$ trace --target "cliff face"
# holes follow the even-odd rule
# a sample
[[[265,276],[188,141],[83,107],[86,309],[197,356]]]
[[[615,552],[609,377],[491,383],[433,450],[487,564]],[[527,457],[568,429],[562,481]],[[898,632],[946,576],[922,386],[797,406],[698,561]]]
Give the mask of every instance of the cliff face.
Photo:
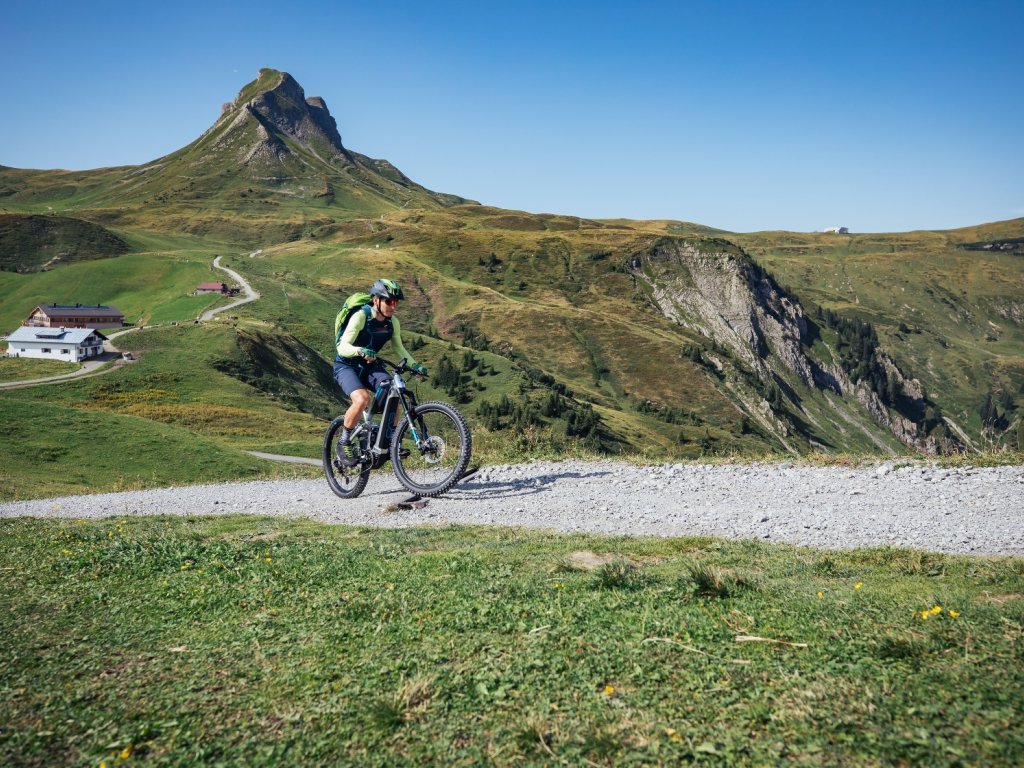
[[[786,366],[808,385],[813,384],[813,371],[800,345],[808,331],[802,307],[780,292],[776,286],[732,245],[714,241],[698,244],[666,238],[632,260],[630,265],[635,275],[647,280],[653,300],[667,317],[727,346],[741,360],[764,376],[770,371],[764,359],[765,348],[771,348]]]
[[[769,276],[733,244],[723,241],[662,238],[628,260],[627,269],[665,317],[707,338],[709,347],[702,357],[716,368],[723,387],[747,414],[789,448],[798,437],[814,445],[842,444],[838,437],[851,429],[865,433],[878,448],[893,448],[892,437],[909,447],[932,452],[952,447],[924,434],[921,426],[888,406],[865,380],[855,381],[838,361],[838,353],[819,341],[821,351],[816,353],[809,320],[800,302],[785,294]],[[904,376],[894,362],[879,349],[874,356],[908,406],[923,413],[926,404],[920,383]]]

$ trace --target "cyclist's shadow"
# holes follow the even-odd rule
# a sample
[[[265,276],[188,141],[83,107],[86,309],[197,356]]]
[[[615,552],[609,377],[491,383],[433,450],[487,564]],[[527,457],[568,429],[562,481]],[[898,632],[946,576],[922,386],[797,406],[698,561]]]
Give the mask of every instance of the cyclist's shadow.
[[[576,471],[560,473],[551,473],[539,476],[498,480],[470,478],[460,483],[441,498],[469,500],[484,498],[488,499],[515,498],[550,492],[557,482],[569,479],[597,479],[612,473],[604,470],[589,472]]]

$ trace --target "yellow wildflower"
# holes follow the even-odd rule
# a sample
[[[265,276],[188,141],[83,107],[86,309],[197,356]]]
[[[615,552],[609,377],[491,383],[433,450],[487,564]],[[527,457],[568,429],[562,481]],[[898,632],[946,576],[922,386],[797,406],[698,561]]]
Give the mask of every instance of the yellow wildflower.
[[[612,696],[615,692],[615,687],[610,684],[606,684],[603,689],[603,694],[606,696]]]
[[[948,610],[948,615],[953,618],[956,618],[960,616],[960,612],[953,610]]]
[[[121,760],[126,760],[130,757],[132,753],[132,749],[131,745],[127,745],[120,753],[119,756]]]
[[[929,612],[933,615],[937,615],[941,614],[942,610],[941,606],[936,605],[931,608]]]
[[[682,737],[676,729],[669,727],[664,728],[665,735],[673,742],[682,742]]]
[[[924,620],[927,620],[930,616],[931,615],[930,611],[926,610],[923,610],[919,612],[920,617]]]
[[[555,582],[557,583],[554,583],[552,588],[557,589],[564,589],[564,584],[559,582]]]
[[[266,557],[265,559],[268,563],[272,562],[272,558],[270,557]]]
[[[854,586],[855,591],[856,590],[860,590],[862,588],[863,584],[862,582],[857,582]]]
[[[817,598],[820,599],[818,600],[823,599],[823,593],[820,591],[817,592]]]

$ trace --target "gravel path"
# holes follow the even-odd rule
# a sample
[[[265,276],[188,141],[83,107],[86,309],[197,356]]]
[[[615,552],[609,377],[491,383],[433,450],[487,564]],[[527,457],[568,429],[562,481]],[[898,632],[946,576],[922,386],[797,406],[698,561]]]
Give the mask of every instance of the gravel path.
[[[716,466],[680,464],[638,468],[617,462],[561,461],[487,467],[444,497],[415,506],[390,472],[375,472],[365,493],[355,501],[335,498],[323,479],[251,482],[160,489],[0,504],[0,516],[83,517],[171,514],[179,515],[250,514],[307,517],[333,523],[390,527],[460,523],[616,534],[669,536],[705,535],[788,543],[831,549],[886,545],[953,553],[1024,556],[1024,467],[942,469],[927,465],[897,466],[891,463],[864,469],[800,467],[788,463]]]

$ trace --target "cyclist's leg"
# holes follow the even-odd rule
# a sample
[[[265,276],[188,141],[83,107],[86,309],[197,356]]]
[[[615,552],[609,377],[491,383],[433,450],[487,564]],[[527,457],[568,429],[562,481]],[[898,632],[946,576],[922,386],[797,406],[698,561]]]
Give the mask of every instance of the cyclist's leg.
[[[369,403],[372,396],[356,367],[336,362],[334,369],[335,380],[350,399],[351,403],[344,416],[343,427],[339,435],[338,444],[341,450],[339,456],[346,466],[354,466],[358,461],[358,450],[350,442],[352,431],[358,423],[360,415]]]
[[[357,425],[360,413],[366,408],[372,395],[367,389],[367,384],[362,373],[362,366],[349,365],[341,362],[336,362],[334,368],[334,378],[343,391],[350,399],[351,403],[344,416],[344,428],[346,432],[351,430]]]
[[[350,392],[348,394],[352,402],[350,406],[347,410],[344,417],[344,429],[348,431],[352,430],[357,425],[360,415],[369,404],[372,397],[372,392],[364,387]]]

